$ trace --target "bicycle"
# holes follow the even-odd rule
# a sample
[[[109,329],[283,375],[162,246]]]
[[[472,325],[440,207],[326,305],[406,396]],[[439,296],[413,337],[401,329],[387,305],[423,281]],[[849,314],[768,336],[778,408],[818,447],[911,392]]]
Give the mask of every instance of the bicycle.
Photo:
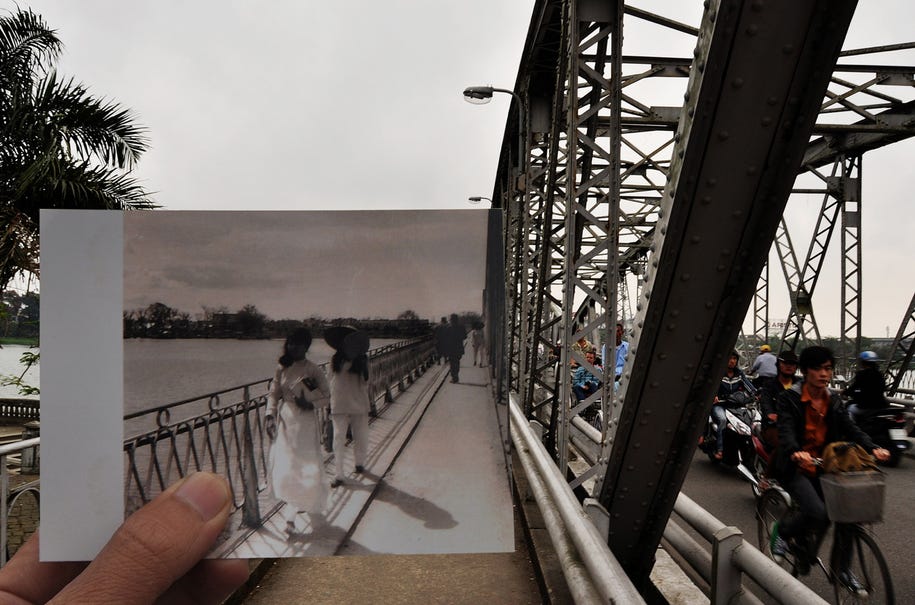
[[[851,561],[849,569],[864,586],[867,595],[861,595],[844,585],[837,570],[839,553],[833,540],[828,567],[819,555],[813,561],[825,574],[834,591],[836,603],[840,605],[859,603],[894,605],[895,601],[891,577],[887,563],[871,531],[862,523],[851,523],[849,539],[852,549]],[[790,496],[781,486],[773,483],[758,497],[756,509],[759,547],[762,552],[774,560],[770,547],[770,539],[773,525],[797,508]],[[782,567],[797,578],[802,562],[798,562],[798,556],[790,550],[782,562],[776,561]]]

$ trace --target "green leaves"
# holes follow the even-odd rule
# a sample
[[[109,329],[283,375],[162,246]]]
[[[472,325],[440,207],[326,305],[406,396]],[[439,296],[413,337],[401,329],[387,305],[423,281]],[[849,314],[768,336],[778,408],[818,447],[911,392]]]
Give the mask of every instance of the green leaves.
[[[6,227],[0,228],[0,293],[17,273],[37,270],[39,210],[43,208],[122,209],[145,209],[157,207],[145,190],[129,174],[149,145],[145,128],[137,125],[132,114],[114,102],[92,96],[85,86],[73,80],[60,78],[53,66],[64,47],[55,32],[35,12],[18,9],[0,17],[0,219]]]

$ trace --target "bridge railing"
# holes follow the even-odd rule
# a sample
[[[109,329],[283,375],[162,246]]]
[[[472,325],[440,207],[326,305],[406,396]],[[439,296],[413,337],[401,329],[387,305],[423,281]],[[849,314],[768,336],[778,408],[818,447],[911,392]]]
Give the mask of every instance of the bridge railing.
[[[0,398],[0,422],[23,423],[31,421],[40,420],[40,404],[38,400],[18,398]]]
[[[272,377],[196,397],[126,415],[124,421],[148,425],[152,421],[156,427],[147,427],[124,440],[125,470],[125,508],[128,515],[183,477],[198,470],[205,470],[225,476],[229,484],[235,510],[242,509],[242,523],[254,527],[262,523],[257,496],[266,489],[269,443],[265,430],[264,419]],[[404,389],[431,364],[434,347],[431,338],[418,338],[370,350],[370,390],[374,401],[382,398],[391,402],[394,389]],[[184,418],[173,421],[180,413]],[[327,372],[327,363],[321,366]]]
[[[36,437],[0,446],[0,497],[2,497],[2,506],[0,506],[0,566],[4,565],[8,559],[9,531],[9,525],[10,515],[13,508],[22,497],[30,496],[34,498],[37,504],[40,498],[40,483],[38,479],[18,486],[11,490],[8,466],[9,457],[19,454],[23,456],[30,451],[34,452],[40,445],[40,438]]]

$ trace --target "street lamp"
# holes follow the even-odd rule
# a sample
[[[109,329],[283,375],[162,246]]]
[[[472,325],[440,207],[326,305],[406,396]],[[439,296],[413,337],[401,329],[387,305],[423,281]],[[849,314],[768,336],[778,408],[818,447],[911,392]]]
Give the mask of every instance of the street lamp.
[[[470,203],[475,205],[480,203],[482,201],[487,201],[491,204],[493,203],[492,202],[491,198],[480,196],[472,196],[467,199]]]
[[[489,86],[472,86],[467,88],[463,91],[464,99],[468,102],[474,104],[485,104],[490,102],[494,92],[503,93],[512,95],[517,103],[518,111],[518,126],[519,136],[517,156],[517,165],[520,177],[523,169],[523,162],[522,158],[525,152],[523,143],[524,137],[524,117],[522,101],[519,95],[511,90],[500,88],[496,88]]]

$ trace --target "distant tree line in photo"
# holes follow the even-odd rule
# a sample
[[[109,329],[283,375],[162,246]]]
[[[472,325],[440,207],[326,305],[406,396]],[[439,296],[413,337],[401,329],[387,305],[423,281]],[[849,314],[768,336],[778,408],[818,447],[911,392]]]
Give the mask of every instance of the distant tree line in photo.
[[[226,307],[203,307],[203,312],[193,319],[189,313],[156,301],[144,308],[124,311],[124,338],[142,338],[165,339],[189,338],[274,339],[284,337],[295,328],[307,326],[317,338],[323,333],[324,328],[330,325],[350,325],[364,331],[374,338],[411,338],[430,334],[433,326],[429,320],[422,319],[412,310],[406,310],[393,319],[363,318],[328,318],[316,317],[297,319],[273,319],[260,312],[254,304],[248,304],[235,311],[231,311]],[[462,316],[467,323],[481,320],[479,314],[465,312]]]

